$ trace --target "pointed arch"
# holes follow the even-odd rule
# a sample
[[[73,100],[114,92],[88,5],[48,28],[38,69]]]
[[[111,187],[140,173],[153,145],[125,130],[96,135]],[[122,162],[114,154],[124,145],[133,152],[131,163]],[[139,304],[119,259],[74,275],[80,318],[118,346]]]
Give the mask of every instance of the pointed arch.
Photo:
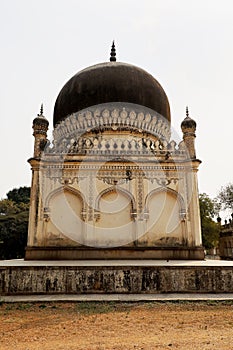
[[[82,207],[84,207],[85,202],[85,198],[82,193],[78,190],[70,186],[62,186],[56,189],[51,192],[50,192],[45,201],[45,206],[46,208],[49,207],[50,201],[51,203],[52,198],[60,193],[68,192],[73,194],[79,197],[80,197],[82,203]]]
[[[160,187],[153,190],[146,196],[145,201],[145,212],[147,215],[147,238],[151,243],[156,244],[168,244],[172,246],[182,243],[186,237],[186,216],[185,203],[183,197],[176,191],[170,188],[164,187]]]
[[[111,187],[106,189],[100,192],[96,199],[95,207],[99,212],[99,207],[100,201],[103,196],[108,193],[115,192],[119,192],[121,193],[130,199],[132,210],[132,212],[136,212],[136,202],[134,196],[128,191],[120,187],[113,186]]]
[[[178,202],[180,207],[180,211],[183,212],[186,210],[185,202],[182,196],[176,191],[170,188],[164,187],[160,187],[153,190],[149,193],[147,195],[145,199],[145,211],[148,212],[148,204],[151,197],[155,194],[164,193],[164,192],[169,194],[173,196]]]
[[[48,206],[44,208],[44,213],[47,219],[46,228],[48,236],[46,239],[51,243],[48,244],[60,244],[60,239],[70,239],[78,243],[83,242],[83,226],[85,219],[85,215],[84,206],[86,202],[83,196],[80,191],[70,186],[66,185],[58,188],[50,192],[46,199],[46,204]]]

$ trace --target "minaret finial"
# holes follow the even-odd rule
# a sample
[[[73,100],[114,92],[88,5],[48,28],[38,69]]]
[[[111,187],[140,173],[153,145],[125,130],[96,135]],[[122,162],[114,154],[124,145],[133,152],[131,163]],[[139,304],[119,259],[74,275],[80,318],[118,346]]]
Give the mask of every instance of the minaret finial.
[[[189,110],[187,105],[186,108],[186,117],[189,117]]]
[[[40,109],[40,114],[37,115],[39,116],[43,116],[43,104],[42,102]]]
[[[116,53],[114,40],[113,40],[111,49],[110,58],[110,62],[115,62],[116,60]]]

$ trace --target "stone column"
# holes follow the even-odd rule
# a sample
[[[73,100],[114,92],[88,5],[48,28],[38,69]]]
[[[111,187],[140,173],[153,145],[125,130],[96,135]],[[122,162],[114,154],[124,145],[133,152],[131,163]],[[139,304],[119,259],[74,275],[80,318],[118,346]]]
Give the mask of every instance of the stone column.
[[[200,163],[200,161],[193,161],[192,164],[192,171],[189,175],[191,178],[191,187],[192,185],[190,196],[191,194],[190,201],[190,215],[191,227],[193,235],[193,239],[195,246],[201,246],[202,244],[201,230],[200,213],[199,201],[198,190],[198,186],[197,175],[198,167]]]
[[[36,160],[32,158],[32,159],[28,160],[32,167],[32,178],[31,185],[30,206],[29,216],[28,233],[28,240],[27,245],[30,246],[34,246],[36,242],[36,236],[38,223],[39,219],[38,216],[39,212],[38,214],[39,193],[40,189],[39,182],[39,162]]]

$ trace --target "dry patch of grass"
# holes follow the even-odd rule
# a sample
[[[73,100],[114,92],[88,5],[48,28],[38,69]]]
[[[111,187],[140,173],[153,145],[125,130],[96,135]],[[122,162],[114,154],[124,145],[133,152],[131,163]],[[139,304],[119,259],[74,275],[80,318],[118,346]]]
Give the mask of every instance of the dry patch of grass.
[[[125,350],[182,349],[187,350],[224,349],[228,350],[233,349],[232,343],[233,335],[233,302],[165,302],[133,303],[111,302],[80,302],[78,303],[28,303],[10,304],[2,303],[0,307],[0,350],[84,350]]]

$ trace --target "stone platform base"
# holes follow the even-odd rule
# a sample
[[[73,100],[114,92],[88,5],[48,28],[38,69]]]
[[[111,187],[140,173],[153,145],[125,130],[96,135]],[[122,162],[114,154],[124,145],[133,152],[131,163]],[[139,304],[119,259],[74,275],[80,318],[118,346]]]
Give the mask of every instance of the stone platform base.
[[[103,248],[94,248],[85,246],[85,247],[46,247],[27,247],[26,249],[25,260],[76,260],[99,259],[164,259],[168,260],[171,259],[180,260],[204,260],[204,252],[203,247],[194,247],[190,248],[184,247],[136,247],[131,247]]]
[[[170,293],[150,294],[146,293],[142,294],[126,294],[120,293],[122,294],[44,294],[22,295],[15,295],[1,296],[1,301],[8,303],[33,303],[38,302],[42,303],[61,302],[124,302],[172,302],[176,301],[195,302],[202,302],[209,301],[220,302],[233,301],[233,293],[176,293]]]
[[[35,261],[11,260],[9,261],[0,261],[0,296],[33,295],[53,295],[118,294],[140,294],[183,293],[233,293],[233,262],[211,261],[160,261],[152,260],[142,261],[138,260],[126,261],[113,260],[104,261]]]

